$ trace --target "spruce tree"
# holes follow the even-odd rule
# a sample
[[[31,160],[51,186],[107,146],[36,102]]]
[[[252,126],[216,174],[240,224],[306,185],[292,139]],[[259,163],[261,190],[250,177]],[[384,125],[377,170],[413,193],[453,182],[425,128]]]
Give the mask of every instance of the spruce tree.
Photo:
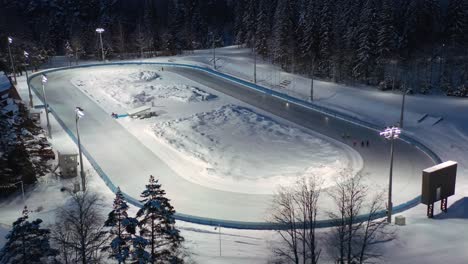
[[[274,60],[280,64],[282,68],[284,68],[291,63],[291,58],[293,42],[293,31],[294,33],[293,24],[291,18],[292,13],[290,9],[291,6],[289,0],[278,0],[275,15],[274,23],[273,28],[272,51],[274,56]]]
[[[270,27],[268,15],[267,13],[268,9],[268,5],[270,4],[268,0],[261,0],[259,6],[260,6],[259,11],[256,18],[256,24],[257,22],[255,37],[255,51],[264,58],[267,56],[269,50],[268,47],[268,40],[271,28]]]
[[[28,221],[29,216],[29,212],[26,205],[22,213],[23,215],[14,222],[12,229],[6,237],[7,241],[4,247],[0,251],[0,263],[7,264],[21,263],[26,264],[33,264],[52,263],[57,262],[55,258],[59,252],[55,249],[51,248],[49,241],[50,230],[41,228],[40,226],[42,222],[42,219],[37,219],[31,222]]]
[[[165,197],[166,193],[156,179],[151,175],[145,190],[141,194],[143,206],[137,213],[138,225],[141,237],[142,237],[148,240],[148,248],[150,256],[150,263],[181,263],[184,261],[177,256],[177,254],[183,238],[175,226],[175,221],[174,217],[175,211],[168,198]]]
[[[109,230],[111,240],[110,245],[104,248],[103,250],[110,252],[110,257],[116,259],[120,263],[124,263],[129,258],[132,235],[135,231],[136,220],[129,217],[127,212],[129,208],[121,191],[119,187],[114,200],[113,209],[109,214],[105,224],[106,227],[110,227],[110,232]]]
[[[360,20],[358,26],[358,41],[357,60],[355,65],[353,69],[353,74],[355,78],[366,80],[369,76],[369,70],[372,68],[375,61],[374,57],[374,53],[376,49],[376,22],[376,12],[374,4],[374,0],[367,0],[362,10]]]

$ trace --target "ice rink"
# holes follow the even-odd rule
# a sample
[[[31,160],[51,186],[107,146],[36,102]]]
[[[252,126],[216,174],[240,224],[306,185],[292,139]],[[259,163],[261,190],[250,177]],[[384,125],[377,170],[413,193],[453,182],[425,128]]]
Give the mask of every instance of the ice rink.
[[[151,173],[159,178],[179,213],[215,219],[258,222],[267,221],[273,193],[277,183],[287,184],[295,177],[312,173],[323,175],[328,186],[332,185],[332,176],[349,167],[355,174],[359,169],[370,180],[376,191],[386,188],[388,183],[389,143],[380,137],[376,131],[366,128],[292,104],[287,104],[281,99],[257,92],[243,86],[207,73],[187,68],[165,68],[160,77],[151,73],[160,70],[157,66],[128,65],[124,66],[100,66],[95,68],[69,69],[48,74],[47,97],[50,107],[71,131],[75,131],[74,106],[81,106],[87,113],[86,118],[80,121],[80,133],[83,145],[93,158],[117,186],[136,199]],[[394,177],[394,205],[407,202],[420,194],[421,170],[433,164],[430,158],[418,149],[402,141],[397,141]],[[138,122],[131,120],[116,120],[110,117],[110,111],[122,111],[148,101],[151,96],[164,113],[154,119]],[[106,77],[104,71],[115,74],[119,71],[141,73],[119,83],[110,75]],[[159,81],[163,84],[143,93],[147,81]],[[320,204],[326,208],[332,207],[330,199],[323,195]],[[200,100],[204,93],[215,95],[216,99],[209,101]],[[40,78],[34,78],[31,84],[40,89]],[[371,142],[369,147],[361,147],[362,140]],[[127,92],[118,89],[119,85],[135,91]],[[343,139],[342,134],[350,134],[350,139]],[[135,83],[131,88],[126,81]]]

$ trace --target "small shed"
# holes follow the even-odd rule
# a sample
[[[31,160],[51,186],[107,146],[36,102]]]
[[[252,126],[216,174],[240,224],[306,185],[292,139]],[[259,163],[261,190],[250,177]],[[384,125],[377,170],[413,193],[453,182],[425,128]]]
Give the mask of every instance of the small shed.
[[[64,150],[60,150],[62,151],[58,151],[58,159],[60,171],[63,178],[73,178],[77,176],[78,174],[77,170],[78,162],[78,154],[76,151]]]

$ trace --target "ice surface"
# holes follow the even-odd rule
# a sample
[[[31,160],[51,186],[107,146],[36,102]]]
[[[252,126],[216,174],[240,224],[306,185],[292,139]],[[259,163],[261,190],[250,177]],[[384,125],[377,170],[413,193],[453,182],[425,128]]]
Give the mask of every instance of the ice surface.
[[[136,77],[151,72],[142,66],[120,67],[111,70],[98,68],[91,73],[87,71],[73,77],[72,83],[98,102],[105,110],[112,112],[119,107],[128,108],[143,105],[155,105],[167,112],[158,118],[144,121],[136,120],[118,120],[141,141],[148,146],[181,176],[194,183],[207,187],[224,191],[260,194],[273,194],[280,185],[291,185],[300,176],[321,175],[327,187],[336,181],[334,177],[346,169],[356,172],[363,168],[362,160],[359,154],[344,144],[308,130],[304,130],[271,115],[259,112],[226,95],[217,93],[209,88],[198,85],[170,72],[157,72],[158,77],[143,83]],[[152,137],[145,136],[141,131],[152,132]],[[161,149],[168,150],[161,154]],[[99,90],[91,90],[96,86]]]

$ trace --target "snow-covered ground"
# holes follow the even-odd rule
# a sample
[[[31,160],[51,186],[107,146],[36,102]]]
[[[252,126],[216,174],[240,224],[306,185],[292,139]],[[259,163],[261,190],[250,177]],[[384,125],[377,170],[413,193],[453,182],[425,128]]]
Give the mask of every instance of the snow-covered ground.
[[[287,186],[295,182],[298,176],[322,175],[328,188],[335,180],[333,176],[346,169],[356,172],[362,168],[362,159],[356,151],[346,145],[311,131],[307,131],[269,114],[247,105],[237,100],[167,71],[151,71],[155,66],[116,66],[109,68],[96,68],[91,73],[85,69],[78,70],[71,81],[108,112],[125,111],[144,105],[154,106],[160,116],[143,120],[126,118],[118,120],[141,141],[155,152],[181,176],[194,183],[218,190],[260,194],[272,194],[280,185]],[[166,149],[167,153],[161,153],[161,149]],[[142,131],[146,132],[146,136],[142,136]],[[151,76],[142,79],[141,76]]]
[[[418,137],[422,142],[432,149],[445,160],[456,160],[459,164],[456,194],[449,199],[449,214],[440,214],[436,207],[436,219],[426,219],[425,205],[420,205],[402,213],[407,219],[407,226],[396,228],[398,239],[382,245],[385,251],[384,263],[437,263],[441,262],[459,264],[466,263],[468,258],[468,231],[468,204],[465,198],[468,194],[467,168],[468,164],[468,116],[468,101],[464,99],[417,95],[407,97],[406,110],[408,121],[405,132]],[[270,231],[255,231],[222,229],[222,257],[219,257],[218,233],[211,227],[183,223],[179,221],[178,224],[187,240],[189,248],[193,251],[193,258],[200,263],[266,263],[271,257],[271,241],[276,241],[277,237]],[[315,81],[316,103],[341,111],[345,111],[363,119],[383,124],[394,124],[399,118],[401,94],[383,93],[367,87],[350,87],[331,83]],[[224,69],[232,68],[231,74],[248,80],[251,68],[248,64],[252,62],[248,50],[229,47],[224,49],[218,49],[217,53],[225,59]],[[43,212],[52,211],[61,200],[56,187],[43,187],[41,182],[33,198],[28,200],[28,204],[36,202],[45,205]],[[20,198],[0,205],[0,223],[9,224],[19,215],[22,205]],[[157,61],[187,62],[200,65],[209,65],[210,51],[197,51],[194,56],[180,56],[172,58],[158,58]],[[294,90],[291,85],[288,92],[292,93],[302,89],[306,95],[308,86],[307,79],[282,72],[281,76],[294,79]],[[434,126],[426,120],[419,124],[414,118],[427,113],[434,118],[443,117],[443,121]],[[261,62],[258,72],[274,72],[277,68]],[[96,182],[100,182],[99,192],[112,196],[100,179],[96,177]],[[25,96],[24,83],[21,90]],[[4,232],[0,226],[0,233]],[[41,217],[47,217],[44,213]]]

